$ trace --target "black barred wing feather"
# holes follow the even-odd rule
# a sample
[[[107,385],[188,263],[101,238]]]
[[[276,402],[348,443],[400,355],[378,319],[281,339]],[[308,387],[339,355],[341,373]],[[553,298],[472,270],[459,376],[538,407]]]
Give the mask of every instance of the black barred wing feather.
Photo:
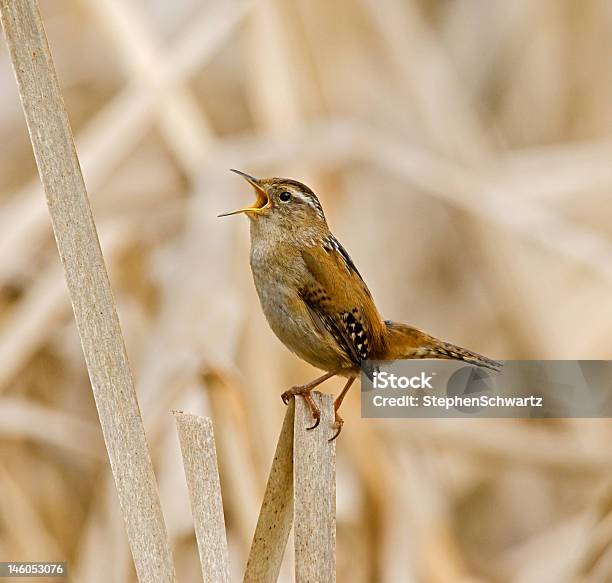
[[[334,237],[330,236],[326,240],[324,246],[315,246],[301,251],[303,259],[310,275],[300,291],[301,296],[319,329],[330,334],[336,342],[337,347],[350,362],[357,366],[364,360],[381,351],[385,336],[385,326],[375,307],[372,297],[366,285],[347,252]]]

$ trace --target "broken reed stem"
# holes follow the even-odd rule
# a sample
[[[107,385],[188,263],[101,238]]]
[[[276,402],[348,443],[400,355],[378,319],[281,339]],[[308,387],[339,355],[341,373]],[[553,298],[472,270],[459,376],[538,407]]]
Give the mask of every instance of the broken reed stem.
[[[244,578],[245,583],[272,583],[277,580],[292,523],[294,523],[296,583],[335,583],[336,559],[335,554],[336,532],[336,489],[335,442],[328,441],[333,435],[334,410],[332,396],[313,392],[313,397],[321,409],[321,424],[311,432],[307,429],[313,422],[311,414],[303,399],[298,398],[291,402],[287,410],[279,438],[250,553]]]
[[[212,419],[176,411],[174,413],[177,426],[190,498],[204,583],[230,583],[229,561],[219,475]]]
[[[293,518],[293,455],[295,407],[293,401],[288,406],[279,437],[250,552],[244,577],[244,583],[276,583],[279,574]]]
[[[312,425],[312,415],[304,400],[300,398],[296,398],[295,413],[293,470],[294,503],[295,583],[335,583],[336,576],[336,441],[328,442],[334,433],[332,426],[334,419],[333,399],[331,395],[313,392],[313,397],[321,409],[321,421],[318,427],[310,432],[307,428]]]
[[[63,266],[95,400],[125,522],[130,545],[140,583],[174,582],[176,578],[169,543],[142,421],[111,289],[60,89],[36,0],[0,0],[0,16],[14,69],[39,173],[45,190],[55,237]]]

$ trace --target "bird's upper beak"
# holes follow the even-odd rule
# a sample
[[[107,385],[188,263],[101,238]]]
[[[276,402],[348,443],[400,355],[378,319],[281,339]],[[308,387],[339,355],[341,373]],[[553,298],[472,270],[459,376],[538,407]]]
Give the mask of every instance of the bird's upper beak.
[[[259,182],[259,180],[239,170],[231,169],[231,171],[243,177],[247,182],[253,186],[257,197],[256,201],[251,206],[233,211],[220,214],[218,217],[222,217],[242,213],[253,213],[258,212],[268,206],[269,198],[266,192]]]

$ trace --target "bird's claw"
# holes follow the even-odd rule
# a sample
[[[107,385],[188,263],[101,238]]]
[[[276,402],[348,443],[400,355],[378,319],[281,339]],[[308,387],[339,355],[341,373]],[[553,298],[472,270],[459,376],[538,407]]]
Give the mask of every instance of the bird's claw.
[[[320,423],[321,417],[320,412],[317,408],[317,410],[312,410],[311,408],[311,412],[315,420],[314,424],[310,427],[307,428],[307,432],[315,429]]]
[[[292,397],[299,395],[305,396],[310,392],[305,390],[299,386],[294,386],[281,394],[281,398],[284,404],[288,405]]]
[[[336,429],[336,431],[332,437],[327,441],[331,443],[340,435],[344,424],[344,420],[339,416],[337,412],[336,413],[336,417],[335,421],[332,426],[332,427]]]

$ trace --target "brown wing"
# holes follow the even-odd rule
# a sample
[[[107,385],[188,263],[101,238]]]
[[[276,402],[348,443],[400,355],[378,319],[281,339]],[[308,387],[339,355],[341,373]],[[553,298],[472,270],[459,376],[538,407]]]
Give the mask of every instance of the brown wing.
[[[323,246],[311,247],[300,252],[311,276],[304,284],[300,293],[312,316],[315,323],[321,330],[331,333],[337,343],[339,348],[350,361],[358,365],[372,354],[379,353],[384,342],[386,329],[366,285],[347,252],[333,236],[329,236]]]

